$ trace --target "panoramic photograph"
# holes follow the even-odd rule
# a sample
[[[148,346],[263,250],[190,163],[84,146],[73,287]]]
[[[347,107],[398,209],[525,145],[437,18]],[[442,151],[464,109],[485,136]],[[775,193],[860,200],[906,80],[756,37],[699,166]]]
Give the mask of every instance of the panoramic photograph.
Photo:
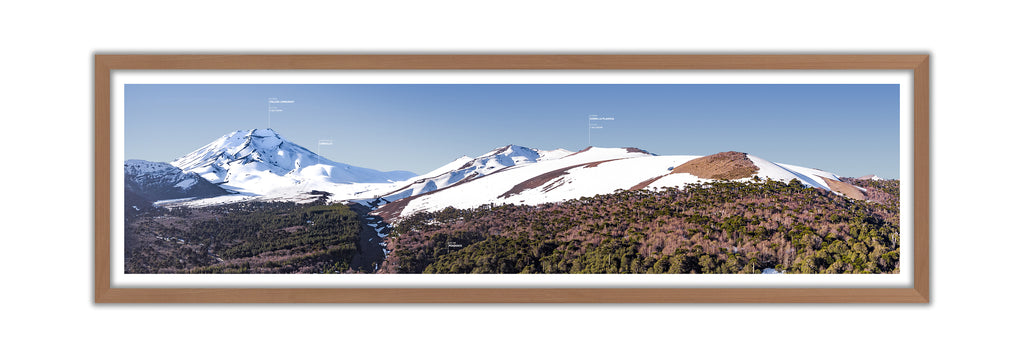
[[[124,274],[900,274],[900,88],[897,84],[128,84],[124,86]]]

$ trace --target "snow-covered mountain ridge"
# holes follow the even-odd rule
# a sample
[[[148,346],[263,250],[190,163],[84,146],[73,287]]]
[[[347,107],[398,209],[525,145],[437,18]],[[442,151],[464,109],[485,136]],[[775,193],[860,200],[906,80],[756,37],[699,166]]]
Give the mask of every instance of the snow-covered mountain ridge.
[[[638,148],[609,148],[591,147],[575,152],[562,149],[544,150],[511,144],[491,150],[476,157],[462,156],[422,176],[400,171],[384,172],[332,161],[284,139],[271,129],[232,132],[172,162],[173,166],[242,194],[194,201],[186,205],[210,205],[241,200],[307,200],[311,191],[330,192],[331,200],[369,203],[387,217],[407,216],[417,212],[439,210],[449,207],[470,208],[488,204],[521,204],[534,205],[614,192],[618,190],[657,189],[716,180],[748,181],[757,178],[785,181],[797,180],[804,185],[831,191],[839,195],[860,198],[860,188],[844,183],[834,173],[793,165],[776,163],[746,153],[726,152],[709,155],[656,155]],[[138,166],[137,170],[159,170]]]
[[[410,179],[410,183],[394,191],[384,194],[383,198],[388,201],[392,201],[441,189],[489,175],[519,165],[525,165],[544,161],[557,160],[573,153],[569,151],[561,149],[546,151],[510,144],[490,151],[474,158],[463,156],[427,174]]]
[[[681,172],[674,169],[691,161],[716,157],[727,153],[704,156],[669,155],[658,156],[633,148],[590,148],[555,160],[519,165],[470,181],[460,183],[449,190],[439,190],[409,197],[384,206],[377,212],[391,218],[411,215],[418,212],[439,210],[449,207],[467,209],[489,204],[517,204],[534,205],[610,193],[620,190],[650,189],[655,190],[664,187],[680,187],[689,184],[718,180],[700,171]],[[741,161],[748,169],[743,176],[728,180],[749,181],[756,177],[788,182],[794,179],[806,186],[824,189],[844,196],[858,190],[847,185],[839,188],[840,178],[833,173],[792,165],[775,163],[746,153],[728,152]],[[712,167],[726,164],[711,159],[707,164]]]

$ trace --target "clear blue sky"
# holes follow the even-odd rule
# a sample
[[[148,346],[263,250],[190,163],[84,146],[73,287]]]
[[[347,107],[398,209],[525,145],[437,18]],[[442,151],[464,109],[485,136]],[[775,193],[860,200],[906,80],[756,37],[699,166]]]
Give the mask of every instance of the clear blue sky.
[[[316,152],[318,139],[333,139],[334,146],[323,146],[320,154],[335,161],[381,170],[407,170],[423,174],[462,155],[475,156],[510,143],[534,148],[580,150],[588,145],[588,115],[612,117],[616,120],[598,122],[603,128],[590,130],[591,145],[602,147],[638,147],[660,155],[703,155],[732,150],[744,152],[775,162],[818,168],[844,176],[875,174],[887,178],[899,178],[899,85],[674,85],[644,84],[628,85],[518,84],[448,85],[188,85],[126,85],[125,96],[125,158],[170,162],[232,131],[268,127],[268,113],[271,127],[287,139]],[[268,104],[268,98],[296,101],[288,104]],[[280,108],[281,112],[268,112],[268,105]]]

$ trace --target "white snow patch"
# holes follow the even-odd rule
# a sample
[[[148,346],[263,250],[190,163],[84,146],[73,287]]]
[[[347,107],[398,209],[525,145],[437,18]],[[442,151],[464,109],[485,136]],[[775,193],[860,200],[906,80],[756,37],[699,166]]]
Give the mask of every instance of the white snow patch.
[[[193,178],[188,178],[190,179],[183,180],[178,183],[174,186],[182,189],[186,189],[190,188],[195,185],[198,181],[197,180]]]
[[[188,198],[184,198],[172,199],[155,201],[153,204],[155,206],[164,206],[178,203],[182,203],[190,201],[196,198],[194,197],[190,197]]]
[[[818,175],[825,176],[831,178],[836,175],[818,170],[788,165],[777,164],[749,154],[747,156],[759,169],[756,175],[762,178],[768,178],[779,181],[786,182],[796,179],[804,185],[822,189],[830,190],[824,179],[821,179]]]
[[[559,148],[554,150],[537,150],[540,155],[537,161],[542,161],[560,159],[573,153],[573,152],[568,150]]]

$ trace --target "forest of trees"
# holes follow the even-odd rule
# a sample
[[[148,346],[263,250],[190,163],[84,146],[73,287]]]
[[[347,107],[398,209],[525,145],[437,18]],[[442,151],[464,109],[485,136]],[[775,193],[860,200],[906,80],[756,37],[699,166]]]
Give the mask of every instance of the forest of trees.
[[[536,206],[490,205],[468,210],[448,209],[430,213],[418,213],[395,222],[387,241],[389,252],[377,273],[759,273],[767,269],[788,273],[899,273],[899,180],[843,180],[865,189],[865,200],[855,200],[821,189],[805,187],[798,182],[765,181],[755,177],[751,182],[720,181],[656,190],[631,190]],[[126,219],[125,273],[336,273],[371,272],[376,265],[352,266],[360,252],[360,235],[376,237],[363,222],[366,217],[342,204],[327,205],[325,198],[309,204],[255,201],[202,208],[156,209]]]
[[[485,206],[470,210],[447,209],[439,212],[415,214],[396,223],[389,247],[392,251],[381,270],[385,272],[411,273],[759,273],[768,268],[788,273],[899,273],[899,182],[895,180],[878,181],[846,180],[867,190],[867,200],[854,200],[824,190],[804,187],[798,182],[763,181],[757,178],[749,183],[722,181],[654,191],[634,190],[537,206]]]
[[[325,205],[321,202],[312,204],[299,204],[287,202],[252,202],[225,205],[208,208],[180,208],[159,211],[136,218],[126,226],[126,273],[339,273],[349,270],[351,261],[356,252],[361,225],[358,214],[341,204]]]

